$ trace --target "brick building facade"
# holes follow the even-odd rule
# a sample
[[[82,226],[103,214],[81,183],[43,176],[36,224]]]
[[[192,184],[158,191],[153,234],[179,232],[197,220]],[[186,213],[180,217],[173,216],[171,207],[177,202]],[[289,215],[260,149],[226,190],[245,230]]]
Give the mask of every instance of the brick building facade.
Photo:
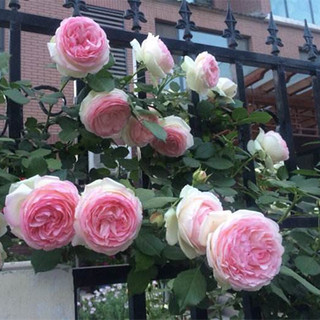
[[[272,49],[265,44],[268,33],[269,13],[272,8],[281,13],[281,6],[285,4],[286,12],[285,17],[274,16],[279,30],[278,36],[283,40],[284,46],[281,50],[280,56],[295,58],[306,58],[301,49],[304,43],[303,34],[303,16],[297,18],[297,14],[290,10],[287,2],[296,0],[231,0],[230,3],[238,22],[236,26],[243,37],[239,42],[239,49],[268,54]],[[22,32],[22,79],[30,79],[34,86],[44,84],[59,87],[60,76],[56,70],[47,67],[51,63],[46,44],[51,40],[49,36],[34,34]],[[288,85],[289,103],[292,110],[292,119],[295,136],[302,139],[298,144],[302,144],[306,138],[318,136],[313,108],[312,95],[310,76],[288,74]],[[198,28],[194,35],[193,41],[207,43],[218,46],[227,46],[227,40],[221,37],[223,31],[226,27],[225,20],[227,5],[227,0],[188,0],[192,14],[192,19]],[[175,24],[180,17],[179,12],[180,2],[176,0],[143,0],[140,9],[145,15],[147,23],[142,24],[141,34],[150,32],[166,37],[182,38],[182,33],[175,29]],[[268,75],[268,70],[248,68],[246,72],[246,80],[249,105],[254,109],[268,106],[272,107],[275,103],[272,99],[272,80]],[[20,0],[21,7],[20,11],[34,14],[63,19],[71,14],[71,10],[63,8],[64,0]],[[116,25],[130,31],[131,21],[119,19],[129,6],[127,0],[86,0],[87,5],[93,10],[101,11],[101,8],[109,9],[118,15],[117,21],[122,25]],[[33,116],[44,121],[45,115],[35,104],[30,103],[24,107],[24,117]],[[130,49],[125,49],[125,60],[121,67],[123,72],[132,72],[132,53]],[[314,37],[314,42],[320,49],[320,22],[319,25],[309,24]],[[102,11],[98,18],[108,25],[115,22]],[[232,77],[232,66],[221,65],[223,74]],[[70,104],[72,98],[73,86],[69,83],[67,99]],[[4,49],[8,51],[8,30],[4,34]],[[311,13],[313,22],[318,21],[315,12]],[[1,0],[3,5],[7,8],[9,0]],[[302,0],[311,5],[315,1]],[[291,15],[296,19],[290,19]],[[301,98],[297,96],[302,94]]]

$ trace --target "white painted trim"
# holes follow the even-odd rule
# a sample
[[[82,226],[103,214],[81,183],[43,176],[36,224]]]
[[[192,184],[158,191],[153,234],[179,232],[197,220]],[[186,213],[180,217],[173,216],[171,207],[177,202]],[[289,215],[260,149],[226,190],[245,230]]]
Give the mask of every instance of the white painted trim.
[[[304,27],[304,21],[301,21],[285,17],[274,15],[273,14],[274,21],[279,25],[283,25],[288,26],[295,27],[299,29],[303,29]],[[308,27],[312,30],[318,32],[320,32],[320,26],[308,22]],[[267,21],[271,20],[270,19],[270,14],[268,14],[265,19]]]

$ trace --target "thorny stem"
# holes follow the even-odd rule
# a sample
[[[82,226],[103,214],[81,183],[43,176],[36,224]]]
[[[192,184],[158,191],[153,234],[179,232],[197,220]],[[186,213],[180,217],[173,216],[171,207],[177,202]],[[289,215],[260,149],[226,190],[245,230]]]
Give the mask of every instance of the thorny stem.
[[[301,196],[300,196],[296,193],[295,192],[293,200],[291,204],[287,209],[284,214],[277,222],[279,224],[281,223],[288,217],[292,210],[299,201],[301,198]]]
[[[233,179],[244,167],[245,167],[258,156],[256,154],[250,157],[243,163],[239,167],[232,176]]]

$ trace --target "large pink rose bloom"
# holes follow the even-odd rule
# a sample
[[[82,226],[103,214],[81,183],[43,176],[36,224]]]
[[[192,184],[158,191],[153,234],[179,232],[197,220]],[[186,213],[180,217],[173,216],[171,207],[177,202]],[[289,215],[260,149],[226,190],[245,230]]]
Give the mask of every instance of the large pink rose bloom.
[[[150,143],[153,148],[159,153],[169,157],[178,157],[184,154],[186,150],[193,146],[194,142],[193,137],[190,132],[191,130],[187,123],[182,119],[178,117],[174,116],[171,116],[160,119],[159,123],[167,133],[167,137],[165,141],[155,139]]]
[[[58,71],[63,75],[78,78],[84,77],[89,73],[94,74],[101,70],[104,65],[108,63],[110,51],[109,42],[103,29],[95,22],[91,19],[86,17],[70,17],[62,21],[60,26],[56,31],[55,35],[48,44],[49,53],[53,61],[56,63]]]
[[[167,230],[166,235],[167,242],[171,245],[174,245],[178,241],[181,248],[188,258],[192,259],[198,256],[206,253],[207,238],[208,234],[216,230],[218,226],[222,223],[231,215],[231,211],[223,211],[221,203],[215,195],[209,192],[202,192],[195,188],[188,185],[181,190],[180,197],[182,199],[175,210],[170,209],[165,215],[166,225]]]
[[[134,51],[138,62],[143,62],[148,70],[154,78],[163,78],[172,71],[174,65],[174,61],[172,56],[165,44],[159,39],[159,36],[155,36],[149,33],[147,38],[143,41],[141,47],[136,38],[130,43]]]
[[[139,115],[138,119],[131,116],[129,120],[121,134],[122,139],[126,144],[130,146],[134,146],[143,147],[150,143],[155,137],[142,123],[143,120],[146,120],[150,122],[154,122],[158,123],[158,116],[155,114],[146,114],[144,115]]]
[[[5,202],[4,214],[13,234],[22,239],[31,247],[35,249],[42,249],[47,251],[62,247],[70,242],[74,235],[74,227],[73,229],[75,211],[79,198],[77,188],[71,183],[67,181],[60,181],[58,177],[48,176],[36,176],[29,179],[16,183],[11,186]]]
[[[186,73],[186,78],[187,84],[190,89],[195,91],[200,94],[204,95],[208,94],[209,89],[213,89],[218,83],[220,73],[218,64],[214,56],[213,56],[207,52],[203,52],[198,55],[194,62],[190,57],[186,56],[184,57],[184,61],[181,67]]]
[[[74,226],[76,231],[76,235],[72,242],[74,246],[79,245],[83,245],[95,251],[109,255],[113,255],[128,248],[138,234],[142,221],[142,207],[140,202],[133,192],[122,185],[108,178],[101,180],[97,180],[86,186],[76,210],[76,218]]]
[[[115,89],[109,93],[103,92],[96,93],[98,92],[91,91],[83,101],[81,104],[79,113],[81,122],[82,122],[87,130],[103,138],[108,138],[119,134],[125,126],[131,114],[127,94],[119,89]]]
[[[261,213],[247,210],[239,210],[232,214],[231,218],[219,226],[215,232],[210,234],[208,238],[207,251],[207,257],[209,265],[213,268],[215,278],[221,286],[226,287],[230,286],[236,290],[257,291],[263,286],[268,285],[273,278],[279,272],[282,261],[282,255],[284,251],[282,244],[282,238],[279,232],[279,227],[277,223],[265,217]]]

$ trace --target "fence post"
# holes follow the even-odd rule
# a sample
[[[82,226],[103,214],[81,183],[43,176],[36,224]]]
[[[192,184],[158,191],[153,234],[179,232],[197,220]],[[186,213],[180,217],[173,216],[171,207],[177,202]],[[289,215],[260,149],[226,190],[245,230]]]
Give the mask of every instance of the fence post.
[[[9,64],[9,81],[12,82],[17,81],[21,79],[21,24],[18,18],[18,11],[20,8],[19,0],[12,0],[9,2],[9,6],[12,11],[12,18],[10,21],[10,28],[9,51],[11,57]],[[23,111],[22,106],[14,102],[9,99],[7,106],[7,113],[9,128],[9,137],[13,139],[20,138],[23,127]]]
[[[312,76],[312,83],[314,102],[315,110],[317,125],[318,130],[318,134],[320,134],[320,69],[316,69],[315,71],[315,75]]]
[[[286,142],[290,153],[290,158],[286,161],[286,165],[289,171],[290,172],[296,168],[296,159],[291,122],[290,116],[288,99],[287,94],[286,83],[285,70],[283,65],[279,64],[275,70],[273,70],[274,85],[275,91],[275,95],[277,115],[279,120],[280,129],[280,133]]]

